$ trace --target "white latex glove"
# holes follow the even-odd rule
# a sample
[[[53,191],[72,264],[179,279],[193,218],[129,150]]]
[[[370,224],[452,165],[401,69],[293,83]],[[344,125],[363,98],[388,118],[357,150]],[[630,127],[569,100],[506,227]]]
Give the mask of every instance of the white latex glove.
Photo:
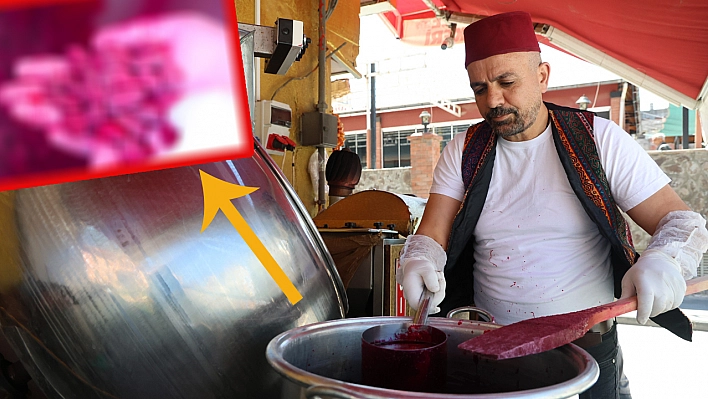
[[[397,283],[402,285],[404,296],[410,307],[417,310],[419,305],[419,301],[423,291],[425,285],[434,295],[431,301],[429,314],[434,314],[440,312],[439,304],[443,301],[445,294],[446,282],[442,271],[437,271],[435,265],[427,259],[419,258],[405,258],[400,261],[396,274],[396,279]]]
[[[706,226],[706,220],[698,213],[691,211],[672,211],[661,219],[648,245],[646,250],[659,250],[676,260],[680,266],[683,277],[687,280],[695,277],[704,252],[708,251],[708,230]]]
[[[681,272],[681,267],[678,261],[659,250],[649,249],[643,252],[636,263],[630,268],[623,278],[622,283],[622,299],[632,296],[637,294],[637,322],[645,325],[649,318],[678,307],[682,303],[686,289],[686,284]]]
[[[443,271],[448,257],[440,244],[430,237],[420,234],[407,236],[406,244],[399,261],[399,266],[396,271],[396,282],[403,286],[404,296],[411,307],[417,311],[424,285],[435,295],[431,299],[429,315],[440,312],[438,305],[442,302],[445,296],[446,285]]]

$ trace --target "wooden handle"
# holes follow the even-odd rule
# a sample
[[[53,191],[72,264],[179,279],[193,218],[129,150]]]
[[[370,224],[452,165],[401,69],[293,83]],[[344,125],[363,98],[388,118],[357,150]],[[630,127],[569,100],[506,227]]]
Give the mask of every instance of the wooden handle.
[[[593,315],[591,320],[593,324],[613,318],[637,310],[637,296],[633,296],[627,298],[621,299],[605,305],[599,306]],[[690,295],[702,291],[708,290],[708,275],[686,281],[686,295]]]
[[[708,275],[696,278],[687,281],[686,283],[687,287],[686,291],[686,295],[690,295],[699,292],[703,291],[708,290]]]

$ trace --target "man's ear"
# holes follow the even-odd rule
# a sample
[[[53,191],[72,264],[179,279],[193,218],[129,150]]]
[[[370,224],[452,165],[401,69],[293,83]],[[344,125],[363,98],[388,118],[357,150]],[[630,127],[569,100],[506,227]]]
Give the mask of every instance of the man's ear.
[[[542,62],[538,67],[538,74],[539,84],[541,89],[541,93],[545,93],[548,88],[549,79],[550,75],[550,65],[546,62]]]

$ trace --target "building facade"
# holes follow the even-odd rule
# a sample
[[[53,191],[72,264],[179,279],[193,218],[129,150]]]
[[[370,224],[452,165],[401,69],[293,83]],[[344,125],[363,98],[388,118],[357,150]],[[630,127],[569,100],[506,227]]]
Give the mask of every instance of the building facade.
[[[410,183],[400,182],[393,185],[398,193],[427,197],[427,192],[437,158],[444,147],[454,136],[466,132],[468,127],[483,120],[472,97],[449,102],[423,105],[417,104],[375,110],[376,129],[372,129],[372,112],[368,110],[344,112],[339,113],[345,132],[345,147],[359,155],[362,165],[365,169],[362,181],[356,191],[367,189],[391,189],[392,185],[375,176],[376,171],[410,167],[411,171],[401,172],[400,176],[409,179]],[[629,132],[637,132],[636,116],[629,117],[629,113],[634,113],[634,109],[639,109],[638,98],[626,94],[635,87],[622,79],[595,83],[552,88],[544,96],[544,101],[568,107],[579,107],[578,101],[585,97],[589,102],[586,107],[600,116],[612,120]],[[424,111],[431,115],[427,127],[422,124],[421,115]],[[429,140],[418,140],[417,137],[434,134],[434,143]],[[421,170],[415,167],[416,162],[425,164]],[[396,172],[388,171],[381,176],[393,176]],[[431,161],[420,159],[422,157],[434,157]]]

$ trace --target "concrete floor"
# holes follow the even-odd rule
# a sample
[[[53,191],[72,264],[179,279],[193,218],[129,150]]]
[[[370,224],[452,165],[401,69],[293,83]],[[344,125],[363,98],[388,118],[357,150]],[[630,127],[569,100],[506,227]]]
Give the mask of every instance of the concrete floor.
[[[633,399],[671,399],[675,398],[688,399],[708,399],[708,377],[706,373],[708,369],[708,311],[698,309],[688,309],[681,307],[694,324],[693,342],[684,341],[662,328],[629,324],[633,315],[629,314],[622,318],[618,327],[619,340],[624,354],[625,364],[625,373],[629,380]]]

